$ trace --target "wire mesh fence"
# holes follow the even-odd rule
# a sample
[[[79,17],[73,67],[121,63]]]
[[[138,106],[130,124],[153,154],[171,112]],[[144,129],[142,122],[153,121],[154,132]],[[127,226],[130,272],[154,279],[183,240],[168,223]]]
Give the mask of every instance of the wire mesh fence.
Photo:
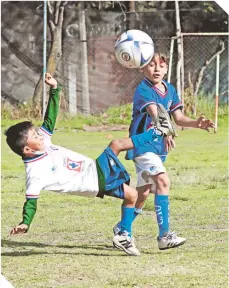
[[[143,74],[138,69],[127,69],[119,64],[115,57],[114,45],[118,35],[114,30],[112,26],[107,25],[103,28],[99,25],[93,25],[93,28],[87,34],[87,49],[88,83],[85,83],[82,73],[83,65],[86,64],[82,60],[82,46],[79,37],[70,39],[71,43],[66,41],[63,46],[64,47],[62,64],[64,68],[64,74],[63,76],[65,88],[66,100],[70,108],[69,110],[82,112],[86,109],[83,104],[85,95],[83,95],[84,86],[89,85],[90,112],[95,113],[111,106],[123,104],[132,101],[134,90],[143,78]],[[170,37],[158,37],[153,39],[156,49],[162,50],[169,55],[170,41]],[[145,32],[144,25],[141,25],[141,29]],[[125,31],[124,26],[120,31]],[[76,108],[72,107],[76,104]]]
[[[169,54],[171,39],[174,35],[175,27],[174,12],[146,13],[134,13],[132,19],[132,24],[125,20],[126,15],[121,13],[99,13],[98,15],[91,11],[86,11],[86,18],[87,38],[85,43],[87,59],[85,68],[84,53],[80,36],[80,27],[78,11],[66,6],[66,15],[62,31],[62,54],[55,75],[64,88],[64,102],[61,109],[72,114],[87,111],[85,99],[85,87],[88,86],[90,113],[96,113],[109,107],[131,102],[134,90],[144,76],[139,70],[123,68],[117,61],[114,52],[114,45],[117,37],[131,26],[144,31],[152,37],[157,49]],[[9,2],[5,7],[4,18],[2,22],[2,97],[15,104],[31,100],[36,85],[42,70],[42,35],[43,31],[42,13],[34,14],[40,6],[34,2],[28,3],[26,9],[22,9],[20,2],[13,4]],[[183,89],[185,94],[190,87],[195,87],[199,78],[198,94],[211,100],[214,94],[216,73],[215,60],[205,65],[224,43],[224,50],[220,56],[220,83],[219,90],[220,102],[226,101],[228,94],[228,36],[219,36],[215,35],[207,36],[189,36],[183,35],[183,42]],[[177,50],[175,44],[171,75],[171,83],[176,87],[176,76]],[[47,56],[52,44],[52,37],[48,29],[47,48]],[[172,24],[164,27],[165,19]],[[198,74],[203,71],[201,79]],[[86,69],[88,78],[84,76]],[[168,35],[167,38],[161,35]]]
[[[204,97],[208,100],[212,100],[215,95],[216,83],[216,58],[217,54],[220,54],[220,64],[219,75],[220,79],[219,88],[219,93],[220,101],[226,102],[228,98],[228,55],[228,35],[224,34],[218,35],[214,35],[208,34],[202,35],[183,35],[183,56],[183,90],[189,89],[193,90],[194,94]]]

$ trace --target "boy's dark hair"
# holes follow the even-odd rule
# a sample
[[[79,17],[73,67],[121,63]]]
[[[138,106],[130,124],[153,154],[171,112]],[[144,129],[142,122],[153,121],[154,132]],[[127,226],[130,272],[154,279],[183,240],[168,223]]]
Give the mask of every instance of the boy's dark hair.
[[[21,156],[23,156],[23,149],[26,145],[27,144],[28,132],[33,126],[32,122],[28,121],[24,121],[10,127],[5,131],[6,139],[7,144],[8,144],[12,151]]]
[[[153,57],[158,56],[160,60],[161,60],[167,64],[168,66],[169,62],[169,58],[168,54],[163,51],[156,51],[155,50],[154,55]]]

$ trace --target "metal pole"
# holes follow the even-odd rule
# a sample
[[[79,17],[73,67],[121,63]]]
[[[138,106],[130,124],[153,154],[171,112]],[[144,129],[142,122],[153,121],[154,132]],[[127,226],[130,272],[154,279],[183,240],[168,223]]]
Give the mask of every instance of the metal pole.
[[[43,19],[43,89],[42,106],[42,115],[44,119],[46,107],[46,87],[45,82],[46,64],[47,58],[46,54],[47,46],[47,0],[44,0],[44,4]]]
[[[184,66],[184,44],[183,39],[184,41],[183,35],[181,35],[181,100],[183,105],[185,105],[184,92],[184,69],[185,71]]]
[[[176,36],[178,37],[177,40],[177,44],[178,58],[176,71],[177,83],[177,88],[178,96],[181,97],[181,48],[182,50],[181,43],[181,30],[180,19],[179,8],[179,4],[177,0],[175,2],[175,6],[176,24]]]
[[[215,104],[215,118],[214,123],[215,121],[215,126],[214,133],[218,132],[217,131],[218,123],[218,113],[219,97],[219,76],[220,60],[220,54],[218,54],[216,60],[216,87]]]
[[[84,2],[81,2],[81,5],[79,13],[80,34],[81,48],[81,52],[82,76],[82,81],[83,85],[82,90],[82,111],[85,115],[90,113],[90,108],[89,89],[88,68],[87,44],[86,29],[85,13],[84,6]]]
[[[229,36],[229,32],[212,32],[214,33],[208,32],[192,33],[183,33],[182,31],[182,35],[187,36]]]
[[[175,38],[174,40],[174,37],[171,38],[170,51],[169,60],[168,75],[167,80],[170,84],[171,78],[172,64],[173,58],[174,42]]]

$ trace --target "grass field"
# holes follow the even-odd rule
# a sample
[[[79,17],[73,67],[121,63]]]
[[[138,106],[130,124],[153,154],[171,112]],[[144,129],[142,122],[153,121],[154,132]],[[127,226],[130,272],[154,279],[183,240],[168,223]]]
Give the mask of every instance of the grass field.
[[[179,131],[179,136],[176,141],[177,147],[170,155],[166,163],[166,167],[171,177],[172,185],[170,201],[171,214],[170,221],[172,230],[187,238],[187,243],[182,247],[165,251],[159,251],[156,243],[157,230],[156,219],[153,206],[153,196],[149,197],[145,206],[143,215],[136,220],[133,227],[137,245],[141,252],[141,257],[128,257],[121,251],[112,248],[112,228],[120,216],[120,200],[107,197],[103,200],[82,198],[43,191],[39,200],[37,213],[28,233],[20,236],[9,236],[10,229],[21,221],[22,208],[24,201],[25,174],[22,161],[9,150],[2,135],[2,274],[17,288],[41,288],[62,287],[68,288],[83,287],[135,287],[156,288],[173,287],[177,288],[190,287],[228,287],[228,216],[227,147],[228,143],[226,121],[221,123],[217,134],[211,134],[198,130],[189,130]],[[108,132],[92,133],[59,129],[53,137],[53,142],[67,147],[94,158],[98,156],[109,142]],[[124,160],[124,153],[120,157],[132,177],[132,184],[136,181],[133,162]],[[110,132],[114,138],[124,137],[127,132]]]

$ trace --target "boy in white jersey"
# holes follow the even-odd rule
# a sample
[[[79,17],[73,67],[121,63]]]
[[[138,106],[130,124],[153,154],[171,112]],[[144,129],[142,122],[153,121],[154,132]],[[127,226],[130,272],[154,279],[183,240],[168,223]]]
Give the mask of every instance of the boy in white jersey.
[[[130,179],[128,174],[116,156],[122,151],[135,148],[161,136],[153,129],[146,133],[125,139],[113,140],[100,156],[95,160],[91,159],[73,151],[52,144],[51,139],[57,117],[59,106],[59,97],[60,87],[58,87],[57,82],[48,72],[45,79],[46,84],[51,85],[49,100],[43,124],[37,132],[32,123],[28,121],[22,122],[10,127],[5,133],[9,147],[17,154],[21,156],[25,164],[26,174],[26,201],[23,208],[23,218],[22,222],[11,230],[11,235],[27,232],[34,216],[36,212],[38,198],[41,190],[49,190],[64,193],[72,193],[80,196],[93,197],[97,196],[102,198],[106,195],[123,199],[120,234],[114,235],[113,240],[114,246],[123,250],[130,255],[138,256],[140,254],[134,243],[134,239],[132,235],[132,224],[135,204],[137,199],[137,191],[133,188],[129,186]]]
[[[131,150],[127,151],[127,155],[126,159],[134,161],[138,178],[137,182],[138,198],[134,214],[134,218],[141,213],[144,203],[149,194],[152,185],[154,186],[155,200],[154,204],[159,231],[158,239],[158,246],[160,250],[172,248],[179,246],[185,243],[186,239],[181,237],[177,237],[174,232],[170,232],[169,225],[169,201],[168,197],[170,188],[170,180],[163,163],[166,159],[168,151],[175,147],[173,137],[166,137],[151,141]],[[131,136],[146,132],[152,125],[156,125],[157,117],[157,104],[161,104],[167,111],[169,115],[173,117],[177,125],[184,127],[200,128],[209,131],[209,128],[215,128],[212,121],[203,117],[194,120],[187,117],[182,113],[183,106],[179,98],[173,85],[163,80],[168,68],[168,58],[162,53],[156,51],[150,63],[142,69],[145,77],[137,87],[134,94],[133,101],[133,111],[132,120],[129,131]],[[114,228],[114,233],[119,232],[119,222]]]

